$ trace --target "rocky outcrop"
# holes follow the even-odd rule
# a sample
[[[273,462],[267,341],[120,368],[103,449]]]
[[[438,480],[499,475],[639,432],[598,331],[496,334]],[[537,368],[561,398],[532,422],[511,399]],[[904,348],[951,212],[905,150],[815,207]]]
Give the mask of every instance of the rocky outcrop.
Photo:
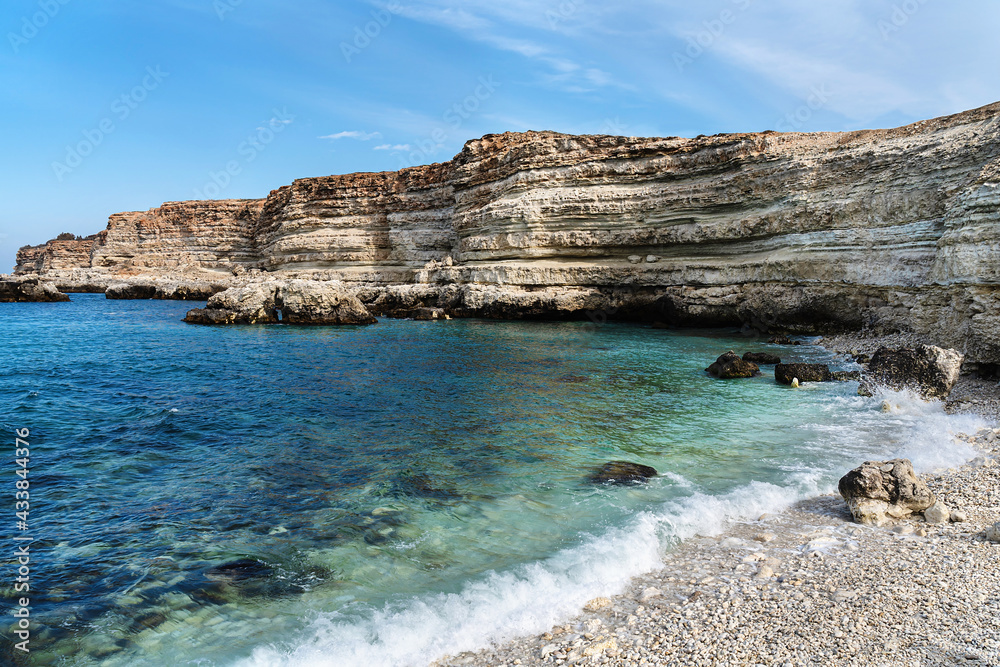
[[[53,284],[34,279],[6,279],[0,281],[0,302],[70,302],[69,296],[60,292]]]
[[[718,379],[730,379],[749,378],[759,374],[760,370],[756,364],[742,359],[731,350],[721,356],[706,369],[709,374]]]
[[[872,391],[871,385],[887,387],[895,390],[910,389],[929,399],[943,399],[947,397],[958,380],[964,357],[959,351],[922,345],[912,349],[890,349],[883,347],[876,351],[868,365],[867,370],[869,375],[868,394]]]
[[[800,382],[826,382],[834,379],[833,375],[827,365],[823,364],[790,363],[788,364],[777,364],[775,367],[775,378],[778,383],[786,385],[792,385],[795,378]]]
[[[171,203],[149,212],[113,215],[107,230],[93,242],[89,263],[75,270],[129,278],[154,275],[206,280],[257,267],[281,277],[340,281],[376,308],[408,300],[416,308],[441,308],[450,314],[505,318],[631,319],[681,326],[745,325],[766,332],[806,333],[866,328],[879,332],[908,331],[962,351],[974,362],[1000,362],[1000,235],[995,225],[1000,207],[1000,103],[896,129],[842,133],[728,134],[694,139],[574,136],[548,132],[506,133],[472,141],[450,162],[387,173],[306,178],[274,191],[265,201]],[[28,251],[22,270],[34,271]],[[67,270],[39,269],[45,276]]]
[[[910,461],[905,458],[881,462],[866,462],[843,477],[839,482],[839,490],[856,522],[879,526],[908,517],[912,514],[922,512],[935,504],[936,498],[924,482],[915,475]]]
[[[644,482],[658,475],[656,470],[652,467],[625,461],[612,461],[607,463],[590,475],[589,480],[596,484],[627,484]]]
[[[747,352],[742,356],[742,360],[756,364],[771,365],[781,364],[781,358],[776,355],[764,352]]]
[[[279,323],[301,325],[354,325],[373,324],[377,321],[357,298],[344,292],[339,284],[318,281],[292,280],[254,282],[231,288],[212,296],[204,309],[193,309],[187,315],[184,321],[196,324],[275,324]]]
[[[105,292],[106,298],[120,300],[158,299],[163,300],[180,300],[203,301],[208,300],[211,296],[228,288],[225,283],[160,281],[119,281],[108,286]]]

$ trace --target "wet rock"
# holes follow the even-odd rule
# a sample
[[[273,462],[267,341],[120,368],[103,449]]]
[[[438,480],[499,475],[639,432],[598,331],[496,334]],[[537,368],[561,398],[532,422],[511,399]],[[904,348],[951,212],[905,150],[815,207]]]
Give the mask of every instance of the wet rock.
[[[756,364],[743,360],[732,351],[729,351],[721,356],[705,370],[717,379],[729,379],[748,378],[759,374],[760,370]]]
[[[590,482],[597,484],[623,484],[643,482],[658,475],[657,471],[652,467],[624,461],[613,461],[605,464],[590,476]]]
[[[584,610],[590,612],[596,612],[610,607],[613,605],[613,601],[609,598],[605,597],[598,597],[587,602],[584,606]]]
[[[896,390],[909,389],[915,391],[926,399],[942,399],[947,397],[958,380],[964,356],[959,351],[931,346],[922,345],[915,348],[891,349],[883,347],[876,351],[868,365],[868,373],[872,384]]]
[[[0,280],[0,302],[69,302],[71,297],[62,293],[52,284],[31,278],[32,279],[8,280]]]
[[[788,364],[777,364],[775,367],[775,380],[781,384],[791,385],[793,379],[797,378],[801,382],[823,382],[832,380],[833,376],[827,365],[821,364],[792,363]]]
[[[905,458],[882,462],[866,462],[843,477],[839,482],[839,490],[857,523],[880,526],[907,517],[916,512],[922,512],[935,504],[936,498],[924,482],[915,475],[910,461]]]
[[[831,379],[834,381],[844,382],[851,381],[861,381],[861,371],[837,371],[831,373]]]
[[[783,334],[773,336],[767,340],[769,344],[792,345],[799,345],[802,343],[799,341],[794,341],[787,336]]]
[[[748,352],[743,355],[742,360],[756,364],[771,365],[781,364],[781,358],[776,355],[764,352]]]
[[[261,560],[250,558],[243,558],[210,568],[204,574],[210,579],[222,582],[237,582],[254,579],[260,579],[270,577],[275,570]]]
[[[406,497],[418,497],[435,500],[446,501],[458,500],[462,499],[462,495],[454,491],[435,484],[429,476],[423,473],[404,473],[394,484],[394,493]]]

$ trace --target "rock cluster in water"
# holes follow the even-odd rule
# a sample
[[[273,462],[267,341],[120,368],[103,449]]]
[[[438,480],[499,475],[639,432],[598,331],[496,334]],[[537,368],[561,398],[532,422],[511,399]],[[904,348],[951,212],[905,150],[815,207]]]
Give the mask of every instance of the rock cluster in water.
[[[280,323],[302,325],[359,325],[374,324],[377,320],[356,297],[345,292],[339,285],[320,281],[292,280],[251,282],[241,286],[233,287],[212,296],[208,301],[206,308],[190,310],[185,318],[186,322],[197,324],[227,325],[238,324],[275,324]]]
[[[61,293],[52,283],[42,281],[36,278],[0,280],[0,302],[67,302],[71,299],[65,294]]]

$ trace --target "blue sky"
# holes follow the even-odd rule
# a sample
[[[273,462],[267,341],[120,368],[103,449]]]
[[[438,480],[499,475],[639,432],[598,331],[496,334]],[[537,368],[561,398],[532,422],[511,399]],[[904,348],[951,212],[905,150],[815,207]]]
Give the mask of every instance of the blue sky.
[[[3,121],[0,185],[0,271],[9,270],[19,245],[39,243],[65,231],[83,235],[102,230],[111,212],[148,209],[174,199],[260,197],[296,178],[359,171],[379,171],[451,159],[467,140],[487,133],[535,129],[642,136],[690,136],[730,131],[842,130],[893,126],[1000,101],[1000,3],[983,0],[830,0],[814,3],[791,0],[640,0],[613,2],[590,0],[379,0],[347,2],[254,0],[8,0],[0,12],[0,117]]]

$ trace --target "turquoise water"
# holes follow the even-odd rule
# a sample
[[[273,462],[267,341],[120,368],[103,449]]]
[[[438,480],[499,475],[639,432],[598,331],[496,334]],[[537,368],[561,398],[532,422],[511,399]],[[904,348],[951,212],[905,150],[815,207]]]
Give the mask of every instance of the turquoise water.
[[[14,428],[31,430],[32,665],[417,665],[503,637],[546,629],[594,596],[619,591],[633,575],[653,568],[677,541],[833,488],[838,477],[864,459],[906,454],[922,469],[962,462],[972,455],[948,433],[978,428],[974,417],[948,417],[937,407],[896,395],[902,409],[887,415],[878,410],[881,400],[856,397],[857,383],[815,384],[796,390],[775,384],[772,375],[729,383],[712,380],[702,370],[725,350],[771,350],[788,359],[851,367],[816,345],[777,347],[727,331],[675,332],[621,324],[384,321],[366,328],[197,327],[179,321],[192,303],[107,301],[101,295],[74,295],[72,304],[0,304],[2,425],[12,445]],[[585,479],[594,468],[616,458],[651,465],[662,474],[646,486],[594,487]],[[13,530],[14,447],[7,456],[10,515]],[[4,660],[20,661],[6,641]],[[244,568],[217,569],[243,558]]]

